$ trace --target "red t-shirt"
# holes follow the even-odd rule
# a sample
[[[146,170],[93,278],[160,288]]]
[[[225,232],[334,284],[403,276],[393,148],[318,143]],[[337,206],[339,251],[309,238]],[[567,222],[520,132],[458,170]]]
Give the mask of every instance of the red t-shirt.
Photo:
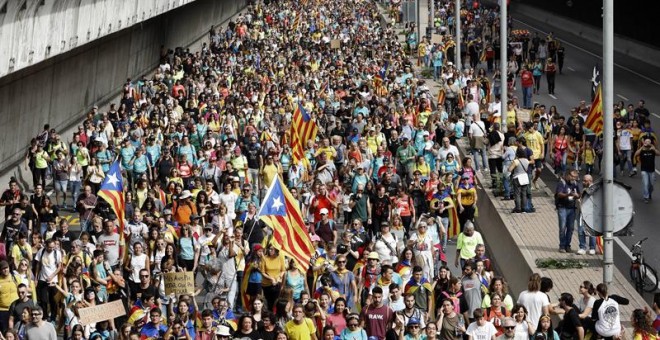
[[[521,76],[521,85],[524,87],[532,87],[533,85],[533,77],[532,73],[528,70],[524,70],[526,71],[522,71]]]
[[[377,308],[377,307],[370,306],[362,310],[362,318],[365,322],[365,330],[369,336],[374,336],[381,340],[385,339],[388,328],[392,323],[395,317],[395,314],[392,309],[388,306],[383,305],[383,306]]]
[[[318,223],[321,219],[321,217],[320,213],[321,209],[325,208],[329,211],[328,218],[330,219],[334,219],[333,214],[333,207],[328,197],[318,195],[316,196],[315,196],[312,202],[312,206],[314,206],[314,202],[318,200],[318,204],[319,205],[314,208],[314,223]]]

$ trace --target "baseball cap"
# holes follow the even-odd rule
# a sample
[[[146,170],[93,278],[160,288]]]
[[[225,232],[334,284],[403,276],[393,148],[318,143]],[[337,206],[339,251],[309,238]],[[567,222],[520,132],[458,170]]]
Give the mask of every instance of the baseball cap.
[[[327,215],[329,213],[328,209],[324,208],[323,208],[320,210],[320,214],[323,215]]]
[[[311,241],[313,242],[317,241],[315,242],[321,241],[321,240],[319,236],[315,234],[316,235],[312,235],[311,237]]]
[[[367,257],[367,259],[374,259],[379,260],[379,256],[377,252],[373,251],[372,252],[371,251]]]
[[[179,197],[180,199],[184,199],[192,197],[192,195],[190,191],[188,190],[184,190]]]
[[[418,318],[412,317],[409,319],[407,326],[408,324],[408,326],[413,325],[418,325],[420,324],[420,320]]]
[[[7,261],[3,260],[1,261],[0,262],[0,269],[10,268],[9,267],[9,265]]]

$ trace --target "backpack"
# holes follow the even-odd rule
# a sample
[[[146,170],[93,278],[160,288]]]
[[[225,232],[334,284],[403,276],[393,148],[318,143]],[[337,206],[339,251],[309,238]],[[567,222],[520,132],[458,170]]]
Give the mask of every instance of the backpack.
[[[457,314],[461,314],[460,307],[460,297],[462,296],[462,292],[458,292],[455,296],[451,296],[445,291],[443,291],[442,294],[453,303],[454,309],[454,310]]]

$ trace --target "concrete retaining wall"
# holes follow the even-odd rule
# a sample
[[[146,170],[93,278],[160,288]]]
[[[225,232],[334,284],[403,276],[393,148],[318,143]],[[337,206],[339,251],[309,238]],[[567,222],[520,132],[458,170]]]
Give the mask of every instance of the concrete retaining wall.
[[[207,37],[211,25],[223,23],[246,6],[247,0],[231,1],[198,0],[185,6],[99,40],[81,46],[71,51],[28,68],[20,70],[0,79],[0,135],[3,143],[0,149],[0,174],[13,169],[23,158],[30,139],[37,134],[46,122],[60,132],[82,120],[86,112],[94,105],[102,106],[112,100],[120,93],[121,87],[127,78],[136,78],[154,69],[158,64],[161,44],[172,48],[177,46],[198,48]],[[65,135],[65,141],[72,137]],[[27,171],[19,171],[19,176]],[[29,179],[29,173],[24,178]]]

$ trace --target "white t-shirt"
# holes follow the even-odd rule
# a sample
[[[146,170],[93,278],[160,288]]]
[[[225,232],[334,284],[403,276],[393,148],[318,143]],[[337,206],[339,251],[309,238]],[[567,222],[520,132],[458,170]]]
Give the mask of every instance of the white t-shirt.
[[[228,210],[228,214],[232,219],[236,219],[235,208],[235,204],[238,198],[238,195],[234,192],[231,191],[227,194],[223,193],[225,192],[219,194],[220,201],[226,206]]]
[[[38,280],[48,282],[57,282],[57,275],[50,280],[47,278],[54,273],[62,262],[62,254],[59,250],[55,249],[49,253],[45,249],[47,248],[42,248],[37,254],[35,260],[41,263],[41,269],[38,274]]]
[[[475,340],[490,340],[497,332],[495,327],[490,321],[485,321],[484,326],[479,326],[477,322],[473,322],[467,327],[466,334],[470,336]]]
[[[609,298],[603,301],[597,312],[598,314],[598,319],[595,324],[595,329],[598,334],[604,337],[613,337],[621,333],[620,314],[619,305],[614,299]]]
[[[536,329],[538,325],[538,322],[543,312],[543,307],[549,306],[550,302],[546,294],[539,291],[533,292],[529,292],[528,290],[524,290],[519,296],[517,303],[521,304],[527,308],[529,314],[527,319],[531,324],[533,329]]]
[[[467,103],[466,108],[466,116],[471,120],[474,114],[478,115],[479,113],[479,105],[478,103],[474,101],[471,101]]]
[[[470,126],[469,130],[469,134],[474,137],[483,137],[485,134],[486,129],[483,121],[479,120],[474,122]]]
[[[384,235],[376,241],[374,248],[377,253],[379,254],[379,258],[383,260],[389,260],[391,264],[397,264],[398,260],[396,252],[397,248],[397,241],[393,234],[390,234],[386,236]],[[385,294],[382,295],[385,296]]]

